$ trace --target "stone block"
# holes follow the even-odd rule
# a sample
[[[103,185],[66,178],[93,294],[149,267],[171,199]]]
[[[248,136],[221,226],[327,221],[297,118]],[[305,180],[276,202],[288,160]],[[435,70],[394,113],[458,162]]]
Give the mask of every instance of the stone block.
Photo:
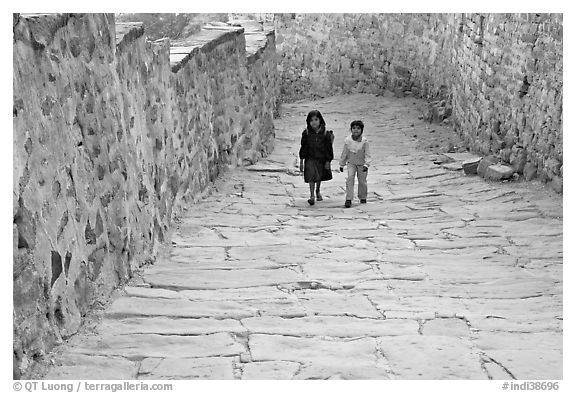
[[[199,379],[204,380],[230,380],[234,379],[234,360],[230,357],[210,357],[186,359],[175,357],[173,358],[165,358],[160,360],[153,369],[146,369],[140,370],[139,379],[148,380],[168,380],[172,379],[189,380]],[[155,360],[158,358],[147,358],[145,360]]]
[[[478,166],[482,159],[481,157],[476,157],[478,158],[469,159],[465,161],[462,163],[462,167],[466,175],[472,175],[477,174]]]
[[[470,335],[470,331],[464,320],[456,318],[437,318],[437,319],[426,321],[423,326],[422,331],[422,335],[452,336],[453,337],[467,337]]]
[[[448,170],[454,171],[458,171],[463,169],[462,163],[455,162],[451,163],[445,163],[440,166]]]
[[[411,335],[413,336],[383,337],[379,339],[379,347],[393,370],[396,378],[403,379],[432,379],[436,380],[459,379],[487,379],[486,375],[481,368],[477,353],[466,341],[458,337],[444,336],[425,336]]]
[[[494,156],[488,156],[483,158],[482,158],[479,163],[477,168],[477,172],[479,176],[485,177],[486,172],[488,167],[497,163],[498,163],[498,159]]]
[[[495,164],[488,167],[484,176],[483,177],[489,180],[502,180],[511,178],[514,174],[514,170],[510,166],[499,164]]]
[[[475,159],[479,159],[481,158],[474,154],[467,152],[457,152],[453,153],[445,152],[447,153],[442,153],[442,156],[447,156],[450,160],[455,161],[463,161]]]
[[[55,380],[86,379],[97,380],[136,379],[138,372],[138,366],[136,362],[121,358],[111,358],[104,356],[92,356],[81,354],[66,353],[58,362],[47,374],[44,379]]]
[[[247,380],[283,380],[292,379],[295,374],[297,373],[301,366],[300,363],[288,361],[261,361],[259,362],[254,362],[246,364],[243,368],[242,379]]]

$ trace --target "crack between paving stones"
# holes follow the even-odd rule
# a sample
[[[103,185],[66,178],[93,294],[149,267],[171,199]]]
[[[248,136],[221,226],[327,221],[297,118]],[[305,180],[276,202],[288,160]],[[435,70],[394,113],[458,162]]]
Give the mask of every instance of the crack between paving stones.
[[[296,319],[303,319],[313,317],[344,317],[363,320],[382,321],[381,318],[370,317],[366,317],[354,315],[344,314],[322,314],[308,315],[303,316],[298,316],[276,315],[267,315],[264,317],[272,317],[291,320]],[[252,317],[244,317],[241,319],[254,318]]]
[[[232,370],[233,376],[235,380],[241,380],[243,375],[243,367],[242,362],[240,356],[238,356],[238,362],[235,358],[233,361]]]
[[[386,364],[386,370],[385,368],[386,373],[390,374],[395,377],[397,376],[395,372],[393,370],[391,366],[390,360],[387,357],[381,345],[382,344],[380,340],[376,339],[376,355],[378,359],[378,354],[379,354],[381,358],[385,360]]]
[[[515,380],[517,379],[510,370],[503,365],[499,362],[487,355],[482,351],[480,351],[481,354],[487,358],[493,363],[501,367],[509,376]]]
[[[163,318],[175,320],[179,320],[188,319],[192,320],[205,319],[224,320],[229,319],[238,321],[247,318],[253,317],[256,315],[248,315],[236,316],[228,315],[216,316],[212,315],[192,316],[157,315],[131,314],[123,314],[118,316],[112,315],[108,315],[107,318],[113,320],[119,321],[123,319],[130,318]],[[140,334],[146,334],[145,332]]]
[[[230,256],[230,252],[232,248],[233,247],[228,246],[226,247],[224,247],[225,259],[225,261],[227,261],[236,260]]]
[[[562,265],[564,261],[560,261],[558,260],[563,258],[562,257],[554,256],[543,256],[541,257],[539,256],[535,258],[533,256],[532,258],[536,260],[550,260],[554,262],[557,264]],[[529,258],[528,256],[527,258]]]
[[[305,363],[303,362],[293,361],[293,362],[298,364],[298,368],[294,374],[293,373],[292,379],[293,379],[299,375],[303,370],[303,368],[305,365]]]
[[[222,234],[219,229],[215,228],[216,227],[211,227],[210,230],[216,233],[221,240],[229,240],[229,238]],[[225,248],[229,246],[225,246],[224,246]]]
[[[178,286],[174,286],[162,284],[155,284],[153,285],[146,281],[145,282],[149,284],[151,289],[165,289],[176,292],[185,291],[205,291],[226,290],[230,290],[247,289],[265,287],[275,286],[279,284],[263,284],[251,286],[233,287],[228,287],[206,288],[194,288]],[[186,299],[192,301],[196,301],[198,300]],[[226,269],[219,269],[222,270],[228,270]],[[238,270],[243,270],[241,269],[235,269]]]
[[[532,330],[516,330],[512,329],[500,330],[493,330],[496,332],[512,333],[525,334],[546,333],[563,333],[563,329],[561,328],[551,328],[545,327],[547,328]]]
[[[541,294],[525,296],[517,297],[497,297],[475,296],[470,296],[470,294],[468,294],[469,296],[465,298],[468,299],[473,299],[496,300],[519,300],[537,298],[547,296],[554,296],[550,294]],[[437,297],[443,297],[461,299],[464,297],[460,296],[447,296],[437,295]],[[479,285],[477,284],[469,284],[472,285]]]
[[[486,364],[491,362],[489,362],[483,358],[481,353],[479,353],[479,357],[480,367],[481,368],[483,372],[489,380],[493,380],[493,379],[488,370],[486,367]]]
[[[111,359],[126,360],[137,364],[142,362],[145,358],[151,358],[151,356],[133,355],[106,355],[95,353],[77,352],[72,354],[91,357],[97,357]],[[138,376],[138,370],[137,373]],[[160,357],[155,357],[158,358]],[[163,359],[165,358],[160,358]]]
[[[248,363],[249,363],[253,361],[253,357],[252,352],[250,345],[250,335],[253,334],[249,329],[245,327],[241,321],[240,320],[241,325],[245,328],[247,332],[246,336],[245,345],[247,349],[249,356],[249,358],[250,362],[245,362]],[[242,362],[242,358],[240,358],[241,363]]]
[[[164,357],[160,357],[162,358],[157,358],[155,359],[160,359],[153,369],[148,372],[142,373],[141,374],[140,370],[142,366],[142,363],[144,359],[143,359],[137,362],[139,363],[137,374],[136,375],[137,377],[141,375],[151,375],[160,365],[166,358]]]
[[[385,312],[379,309],[378,308],[376,303],[370,298],[368,294],[363,294],[363,295],[368,301],[372,306],[376,312],[380,314],[385,321],[386,319],[386,317]],[[371,318],[375,320],[380,320],[380,318]]]
[[[522,200],[522,196],[518,196],[515,191],[508,191],[506,192],[505,192],[496,196],[485,199],[484,202],[492,201],[493,200],[507,196],[512,195],[517,195],[517,199],[511,200],[513,201]],[[509,202],[511,201],[505,201],[504,202],[504,203]]]
[[[106,355],[95,353],[81,353],[83,352],[78,353],[74,353],[72,352],[73,355],[77,355],[95,357],[100,357],[110,359],[119,359],[119,360],[123,359],[127,359],[127,357],[122,355]],[[132,361],[137,362],[140,360],[129,360]]]
[[[223,330],[221,331],[212,331],[208,333],[169,333],[147,332],[139,332],[125,333],[113,334],[113,336],[127,336],[148,335],[152,335],[150,334],[167,337],[165,336],[191,337],[209,336],[214,334],[225,333],[237,336],[243,332],[232,332],[228,330]],[[240,319],[236,320],[236,321],[240,322]]]
[[[294,337],[298,338],[302,337],[309,338],[318,338],[324,341],[331,342],[349,342],[361,340],[367,337],[381,337],[379,336],[338,336],[322,334],[313,334],[279,333],[264,332],[254,331],[250,331],[250,333],[248,336],[256,334],[261,335],[271,336]]]
[[[233,337],[234,342],[241,344],[245,351],[237,355],[238,357],[238,366],[240,377],[241,378],[243,373],[243,369],[241,365],[244,363],[248,363],[252,359],[252,355],[249,344],[250,331],[245,327],[241,321],[238,321],[244,330],[243,332],[239,333],[230,333]],[[248,357],[245,362],[243,359],[243,354]]]
[[[384,276],[383,280],[388,280],[405,281],[418,282],[425,281],[428,279],[426,278],[421,278],[423,279],[417,278],[409,278],[403,277],[387,276],[389,277]]]
[[[277,289],[282,292],[291,295],[293,295],[294,290],[292,288],[276,284],[275,286],[276,288]]]
[[[419,326],[418,331],[418,335],[423,336],[423,332],[422,331],[427,320],[423,319],[417,319],[416,322],[417,322]]]

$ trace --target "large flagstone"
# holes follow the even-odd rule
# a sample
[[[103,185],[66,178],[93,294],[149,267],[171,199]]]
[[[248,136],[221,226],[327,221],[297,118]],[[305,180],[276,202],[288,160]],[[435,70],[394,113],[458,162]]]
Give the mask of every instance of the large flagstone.
[[[298,336],[323,336],[346,337],[372,337],[394,335],[403,335],[418,334],[419,323],[414,320],[388,320],[339,316],[312,316],[310,317],[285,319],[277,317],[254,317],[243,319],[241,324],[252,333],[259,333]]]
[[[275,286],[260,286],[256,287],[240,288],[205,290],[185,290],[178,292],[183,296],[189,300],[210,301],[217,299],[221,301],[271,300],[273,299],[296,300],[298,299],[295,295],[282,290]]]
[[[172,335],[202,335],[223,332],[227,332],[237,334],[247,334],[246,328],[242,326],[238,320],[228,319],[198,318],[178,318],[156,317],[133,317],[135,318],[111,319],[105,318],[98,327],[98,332],[107,335],[151,334]]]
[[[121,357],[97,356],[71,353],[67,353],[58,359],[54,367],[50,369],[43,379],[48,380],[131,380],[135,379],[138,371],[138,363]]]
[[[149,357],[165,357],[169,355],[180,358],[189,358],[238,355],[246,351],[244,346],[235,341],[229,333],[217,333],[199,336],[183,336],[148,334],[111,335],[88,336],[74,341],[75,345],[71,348],[71,352],[88,355],[109,356],[121,356],[131,360],[137,360]]]
[[[302,305],[307,311],[309,315],[338,316],[350,316],[372,318],[383,318],[382,314],[371,304],[367,297],[360,294],[342,294],[336,291],[320,289],[321,290],[306,290],[296,293]]]
[[[147,380],[191,380],[195,379],[212,380],[229,380],[234,379],[234,362],[233,358],[227,357],[195,358],[187,359],[167,357],[156,362],[153,367],[146,367],[148,362],[141,369],[138,379]]]
[[[466,339],[443,336],[422,336],[415,335],[411,336],[385,337],[378,338],[379,348],[387,359],[394,374],[399,379],[420,379],[443,380],[451,379],[462,380],[488,379],[481,366],[481,359],[479,354]]]
[[[257,309],[234,301],[220,301],[216,300],[204,301],[193,301],[181,299],[146,298],[134,297],[122,297],[118,299],[106,310],[105,315],[112,318],[120,318],[141,316],[152,317],[161,316],[177,318],[197,318],[212,317],[218,319],[224,319],[229,318],[238,319],[247,317],[257,315]]]
[[[485,351],[486,355],[503,366],[513,375],[515,379],[524,380],[559,380],[563,379],[563,359],[561,350],[547,349],[495,349]]]
[[[357,362],[366,362],[375,364],[376,360],[375,352],[376,348],[376,339],[372,338],[365,338],[349,340],[331,340],[315,337],[294,337],[278,335],[256,334],[249,335],[249,346],[253,361],[276,361],[280,360],[304,363],[336,364],[342,362],[343,358],[353,359]]]
[[[260,361],[243,364],[242,380],[285,380],[292,379],[301,367],[301,366],[298,362],[284,361]]]
[[[171,274],[166,272],[156,274],[152,273],[145,275],[145,281],[153,287],[158,287],[182,290],[189,289],[214,289],[241,288],[268,285],[275,285],[296,282],[302,280],[302,275],[290,269],[269,269],[265,270],[255,269],[238,269],[234,270],[197,270],[194,274],[184,275],[175,272]]]

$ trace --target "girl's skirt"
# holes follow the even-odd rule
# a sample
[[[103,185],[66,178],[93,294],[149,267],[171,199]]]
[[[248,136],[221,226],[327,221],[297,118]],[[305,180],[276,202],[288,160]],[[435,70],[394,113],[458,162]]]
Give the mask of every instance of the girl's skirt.
[[[304,165],[304,181],[307,183],[324,181],[332,179],[331,171],[324,168],[326,161],[315,159],[306,159]]]

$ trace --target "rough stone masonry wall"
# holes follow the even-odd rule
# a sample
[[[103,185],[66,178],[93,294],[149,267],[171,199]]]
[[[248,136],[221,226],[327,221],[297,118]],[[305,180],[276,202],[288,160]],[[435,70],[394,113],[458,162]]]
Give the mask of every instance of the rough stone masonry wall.
[[[183,202],[194,198],[227,166],[255,160],[271,151],[274,132],[272,120],[278,85],[274,62],[274,48],[263,46],[257,61],[251,61],[246,51],[243,28],[225,27],[203,31],[183,43],[147,42],[142,28],[136,25],[116,25],[112,14],[14,15],[13,123],[14,147],[13,200],[14,231],[13,298],[14,358],[15,376],[25,376],[31,365],[56,343],[76,332],[83,316],[92,307],[104,301],[116,286],[131,276],[132,271],[152,259],[170,224],[172,215]],[[256,77],[254,68],[268,70],[265,80]]]
[[[542,181],[554,180],[553,184],[561,183],[563,175],[563,143],[562,130],[563,64],[562,15],[538,14],[488,14],[484,15],[462,15],[459,27],[459,41],[454,54],[456,67],[454,82],[452,86],[452,102],[456,127],[471,148],[483,154],[497,154],[502,161],[512,164],[520,172],[530,173],[535,168]]]
[[[562,179],[562,68],[562,14],[277,14],[274,21],[281,79],[281,94],[283,102],[346,93],[381,93],[385,90],[392,90],[400,94],[406,93],[441,102],[438,116],[439,120],[452,114],[453,125],[472,150],[484,155],[494,154],[520,172],[536,172],[543,181]]]
[[[254,115],[248,126],[253,132],[244,134],[246,139],[244,143],[248,149],[257,155],[251,159],[256,162],[259,154],[268,154],[273,147],[275,134],[269,130],[269,126],[272,122],[272,118],[279,116],[280,98],[280,85],[277,70],[275,43],[275,35],[273,30],[261,32],[246,33],[247,45],[250,50],[248,57],[248,80],[250,84],[247,89],[248,106],[254,109]],[[262,146],[263,150],[259,151],[256,146]],[[272,107],[274,112],[269,112]]]

